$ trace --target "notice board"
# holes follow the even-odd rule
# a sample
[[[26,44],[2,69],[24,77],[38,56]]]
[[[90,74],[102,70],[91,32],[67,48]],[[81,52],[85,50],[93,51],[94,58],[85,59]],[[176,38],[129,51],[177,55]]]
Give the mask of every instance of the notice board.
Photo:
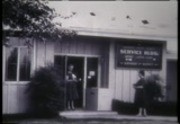
[[[122,68],[147,69],[162,69],[162,43],[146,42],[140,41],[142,42],[135,41],[133,42],[124,42],[118,43],[116,44],[115,57],[115,62],[116,68]]]

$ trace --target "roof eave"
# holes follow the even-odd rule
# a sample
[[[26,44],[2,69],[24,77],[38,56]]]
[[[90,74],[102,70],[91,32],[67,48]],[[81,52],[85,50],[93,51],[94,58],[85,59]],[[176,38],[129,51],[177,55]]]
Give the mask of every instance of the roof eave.
[[[77,32],[77,35],[82,36],[92,36],[112,38],[122,38],[137,39],[152,40],[163,41],[167,41],[169,39],[177,39],[177,36],[163,35],[159,36],[161,35],[150,34],[152,35],[148,34],[150,35],[130,33],[117,32],[113,32],[109,30],[110,31],[104,30],[98,30],[90,29],[82,28],[84,29],[76,28],[71,28],[69,29],[73,30]]]

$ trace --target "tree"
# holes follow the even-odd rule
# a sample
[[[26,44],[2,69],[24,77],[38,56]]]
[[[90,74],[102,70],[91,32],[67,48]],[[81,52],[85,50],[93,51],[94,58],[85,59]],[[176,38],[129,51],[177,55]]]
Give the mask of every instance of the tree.
[[[3,30],[6,30],[7,28],[10,33],[4,32],[3,34],[3,38],[7,40],[7,36],[11,36],[15,35],[16,32],[20,38],[31,38],[36,39],[39,41],[49,41],[47,40],[53,41],[58,39],[58,40],[64,36],[71,36],[75,35],[75,32],[73,31],[68,30],[64,29],[61,27],[61,23],[53,23],[52,20],[59,15],[55,13],[55,10],[51,8],[47,5],[48,1],[38,0],[3,0],[2,3],[3,18],[2,20]]]

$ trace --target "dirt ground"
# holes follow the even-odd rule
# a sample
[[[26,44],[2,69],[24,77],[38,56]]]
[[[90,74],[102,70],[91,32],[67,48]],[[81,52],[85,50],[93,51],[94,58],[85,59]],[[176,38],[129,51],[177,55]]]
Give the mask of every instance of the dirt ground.
[[[152,121],[136,120],[105,120],[101,119],[101,120],[96,119],[82,120],[65,120],[58,118],[54,118],[56,119],[28,119],[14,120],[16,119],[12,120],[5,120],[4,119],[3,124],[15,123],[20,124],[178,124],[178,122],[166,121]]]

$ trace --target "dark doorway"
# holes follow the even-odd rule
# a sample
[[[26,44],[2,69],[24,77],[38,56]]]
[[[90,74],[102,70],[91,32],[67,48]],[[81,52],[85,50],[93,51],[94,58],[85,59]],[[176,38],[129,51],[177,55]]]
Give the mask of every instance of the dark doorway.
[[[82,57],[68,57],[67,62],[67,66],[71,64],[74,65],[74,71],[73,71],[76,76],[78,81],[77,84],[77,89],[79,97],[79,99],[75,101],[75,107],[80,108],[84,107],[83,106],[83,84],[84,86],[83,82],[84,84],[83,80],[84,76],[83,78],[84,72],[84,58]]]
[[[54,64],[59,70],[59,74],[63,76],[65,80],[65,75],[67,72],[67,68],[69,64],[70,66],[70,64],[74,66],[73,72],[76,76],[78,81],[77,84],[76,83],[79,98],[75,101],[74,100],[75,104],[75,107],[78,108],[83,108],[83,91],[84,81],[83,83],[84,75],[84,57],[76,57],[62,56],[56,55],[54,59]]]
[[[66,74],[67,72],[67,68],[69,65],[73,65],[74,67],[73,72],[76,76],[78,81],[77,84],[76,83],[79,99],[73,102],[75,102],[75,107],[81,109],[85,107],[87,103],[86,102],[86,97],[89,97],[87,96],[86,95],[86,89],[89,88],[97,88],[98,86],[98,75],[99,77],[98,70],[98,63],[99,59],[96,57],[83,57],[77,56],[79,57],[71,56],[59,55],[55,55],[54,60],[54,64],[59,70],[59,74],[63,76],[65,81]],[[87,72],[84,72],[85,71]]]
[[[98,83],[98,58],[87,58],[87,88],[95,88],[99,87],[96,85],[98,85],[97,81]]]
[[[177,102],[177,61],[175,60],[168,60],[167,63],[167,88],[166,97],[167,101]]]

